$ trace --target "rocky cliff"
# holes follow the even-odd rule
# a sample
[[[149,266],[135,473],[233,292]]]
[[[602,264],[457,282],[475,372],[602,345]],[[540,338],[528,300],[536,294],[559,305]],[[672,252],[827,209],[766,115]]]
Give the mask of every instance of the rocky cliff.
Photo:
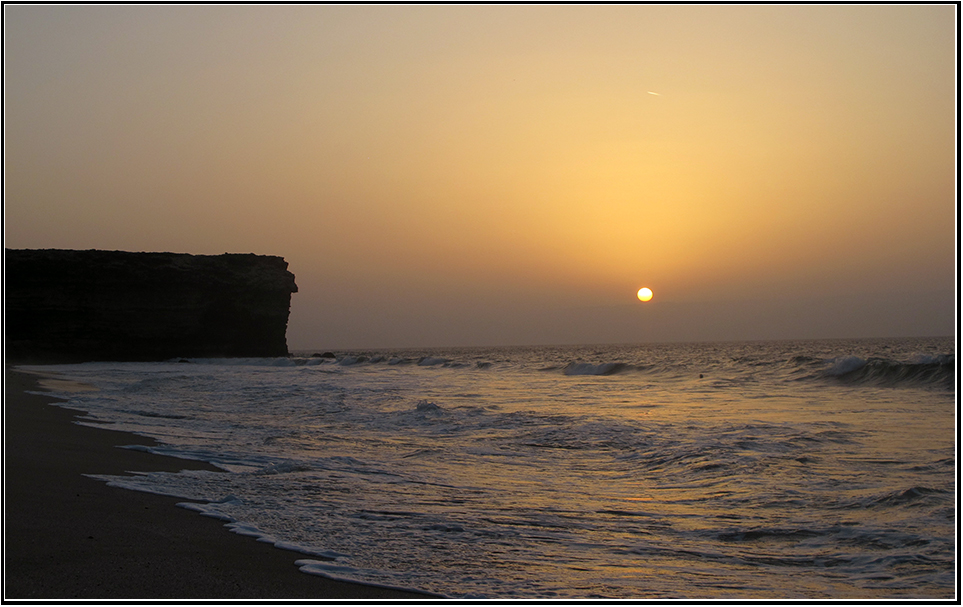
[[[5,342],[7,359],[16,362],[74,362],[100,360],[148,361],[185,357],[287,356],[286,331],[291,294],[298,291],[294,278],[282,257],[249,254],[199,255],[88,250],[6,250],[5,255]]]

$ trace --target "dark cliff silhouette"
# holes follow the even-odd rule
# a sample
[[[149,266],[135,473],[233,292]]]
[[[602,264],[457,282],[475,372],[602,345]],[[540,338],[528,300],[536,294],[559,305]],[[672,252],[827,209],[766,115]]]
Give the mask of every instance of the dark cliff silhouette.
[[[282,257],[247,254],[199,255],[88,250],[5,250],[4,284],[6,357],[13,362],[76,362],[102,360],[150,361],[184,357],[212,357],[287,356],[286,331],[291,294],[297,292],[294,275],[287,270],[287,264]]]

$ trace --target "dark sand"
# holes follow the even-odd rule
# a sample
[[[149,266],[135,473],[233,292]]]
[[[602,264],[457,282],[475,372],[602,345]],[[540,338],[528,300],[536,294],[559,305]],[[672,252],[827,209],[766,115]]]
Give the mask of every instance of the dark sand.
[[[24,390],[38,390],[37,376],[6,368],[4,411],[4,600],[29,599],[401,599],[423,600],[431,596],[354,584],[301,573],[293,561],[307,557],[229,532],[221,522],[175,506],[181,499],[110,487],[83,474],[123,474],[128,471],[178,471],[184,469],[217,469],[205,463],[166,457],[116,447],[133,444],[156,444],[149,439],[122,432],[72,424],[83,412],[51,405],[52,397],[28,394]]]

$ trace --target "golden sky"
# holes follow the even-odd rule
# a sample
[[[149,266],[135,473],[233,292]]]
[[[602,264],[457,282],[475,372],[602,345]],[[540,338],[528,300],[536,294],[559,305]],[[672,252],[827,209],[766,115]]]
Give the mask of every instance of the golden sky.
[[[87,248],[197,253],[250,252],[285,256],[298,280],[287,340],[292,349],[920,335],[952,334],[955,307],[957,47],[956,5],[276,6],[5,6],[4,10],[5,246],[12,248]],[[641,285],[653,288],[654,300],[643,305],[634,296]]]

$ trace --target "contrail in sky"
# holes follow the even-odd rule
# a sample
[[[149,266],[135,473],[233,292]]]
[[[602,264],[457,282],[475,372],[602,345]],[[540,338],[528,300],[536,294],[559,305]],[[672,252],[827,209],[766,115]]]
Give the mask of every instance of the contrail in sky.
[[[655,92],[651,91],[647,91],[648,93],[648,94],[652,95],[661,96],[660,93]]]

